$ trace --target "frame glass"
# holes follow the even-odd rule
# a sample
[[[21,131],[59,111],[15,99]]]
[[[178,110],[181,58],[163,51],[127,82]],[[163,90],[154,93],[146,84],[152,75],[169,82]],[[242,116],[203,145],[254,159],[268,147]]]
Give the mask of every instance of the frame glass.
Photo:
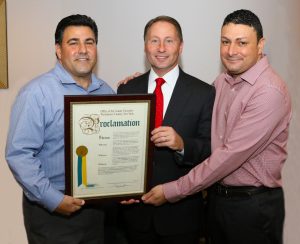
[[[66,194],[71,196],[89,201],[97,201],[110,200],[119,201],[124,199],[137,198],[150,190],[149,180],[152,172],[152,163],[153,145],[150,139],[150,133],[154,126],[154,121],[155,109],[154,102],[155,96],[152,94],[142,94],[138,95],[104,95],[96,96],[92,95],[70,96],[65,96],[64,104],[65,106],[65,164]]]

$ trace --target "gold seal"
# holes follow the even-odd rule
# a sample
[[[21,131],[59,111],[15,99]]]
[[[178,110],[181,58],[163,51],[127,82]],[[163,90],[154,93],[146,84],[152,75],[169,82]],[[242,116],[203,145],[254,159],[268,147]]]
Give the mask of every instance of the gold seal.
[[[81,157],[83,157],[87,155],[88,151],[87,147],[83,146],[79,146],[76,150],[76,154]]]

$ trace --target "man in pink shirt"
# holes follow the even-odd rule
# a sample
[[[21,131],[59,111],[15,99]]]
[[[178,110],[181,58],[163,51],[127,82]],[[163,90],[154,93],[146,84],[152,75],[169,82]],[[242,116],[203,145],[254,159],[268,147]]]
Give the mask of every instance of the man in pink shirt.
[[[272,68],[263,52],[265,41],[261,24],[259,18],[249,10],[237,10],[226,17],[223,23],[221,31],[220,56],[226,71],[218,76],[214,83],[216,93],[212,121],[212,153],[210,157],[195,167],[186,175],[175,181],[156,186],[142,198],[144,202],[158,206],[166,202],[174,202],[207,188],[209,189],[209,210],[208,214],[211,244],[278,244],[283,242],[282,237],[284,218],[284,198],[282,188],[281,171],[287,156],[288,129],[291,116],[291,103],[289,94],[285,83]]]

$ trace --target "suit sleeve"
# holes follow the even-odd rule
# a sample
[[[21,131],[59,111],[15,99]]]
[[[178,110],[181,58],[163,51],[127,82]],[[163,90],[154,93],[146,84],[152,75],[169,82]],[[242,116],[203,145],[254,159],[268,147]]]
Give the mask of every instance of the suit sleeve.
[[[193,167],[201,162],[205,159],[210,156],[211,152],[211,123],[212,113],[215,95],[215,89],[211,85],[210,89],[205,90],[205,97],[204,101],[201,106],[196,104],[193,105],[196,106],[200,109],[199,113],[196,127],[194,135],[190,136],[182,136],[184,143],[184,156],[176,152],[174,154],[175,159],[177,164],[181,166],[189,167]]]

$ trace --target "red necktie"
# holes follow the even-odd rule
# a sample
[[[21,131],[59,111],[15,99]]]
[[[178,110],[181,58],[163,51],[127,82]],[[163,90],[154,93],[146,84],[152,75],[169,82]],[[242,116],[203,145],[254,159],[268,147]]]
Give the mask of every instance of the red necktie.
[[[155,87],[154,93],[156,96],[156,111],[155,124],[155,128],[161,126],[163,119],[163,102],[164,104],[162,89],[161,91],[161,87],[165,82],[166,81],[162,78],[158,78],[154,81],[156,81],[156,89]]]

